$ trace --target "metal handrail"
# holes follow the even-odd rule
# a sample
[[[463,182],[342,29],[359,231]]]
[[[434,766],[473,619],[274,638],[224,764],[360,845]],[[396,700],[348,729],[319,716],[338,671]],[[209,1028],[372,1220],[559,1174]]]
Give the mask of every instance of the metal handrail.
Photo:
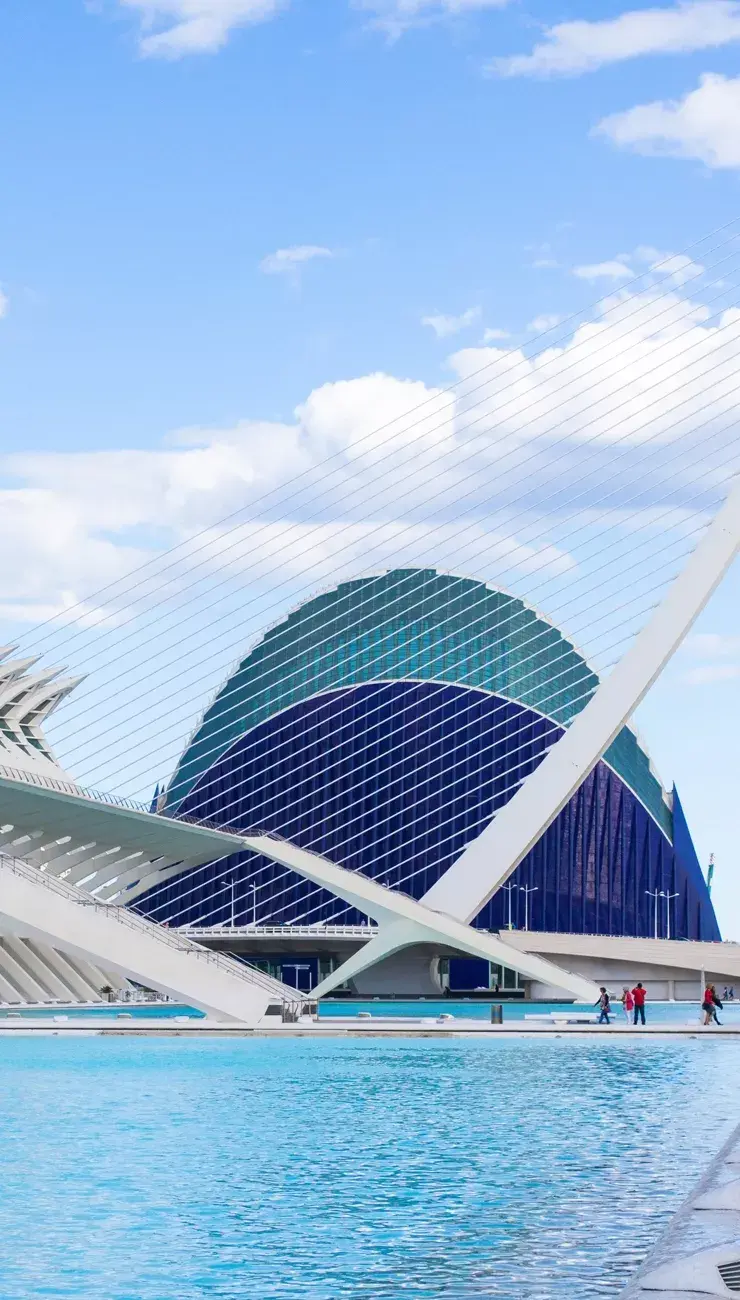
[[[224,834],[237,835],[267,836],[277,839],[284,838],[274,832],[260,828],[238,829],[209,820],[185,814],[174,814],[167,812],[153,812],[150,804],[91,788],[81,786],[71,779],[67,781],[50,777],[43,774],[16,768],[0,763],[0,778],[5,777],[25,784],[52,790],[56,792],[75,796],[94,802],[160,817],[175,822],[179,822],[218,831]]]
[[[273,937],[308,937],[312,938],[329,937],[366,938],[375,937],[378,933],[378,927],[354,925],[347,926],[335,925],[300,925],[287,923],[283,925],[265,925],[258,923],[232,926],[224,923],[218,923],[211,926],[185,924],[178,927],[179,932],[192,935],[199,934],[216,937],[240,936],[246,934]]]
[[[269,976],[249,963],[238,961],[203,947],[175,931],[171,931],[120,904],[103,901],[84,891],[17,858],[0,853],[0,863],[22,878],[45,887],[79,906],[92,907],[134,930],[156,938],[176,950],[189,953],[206,962],[280,997],[285,1002],[305,1001],[305,996]]]

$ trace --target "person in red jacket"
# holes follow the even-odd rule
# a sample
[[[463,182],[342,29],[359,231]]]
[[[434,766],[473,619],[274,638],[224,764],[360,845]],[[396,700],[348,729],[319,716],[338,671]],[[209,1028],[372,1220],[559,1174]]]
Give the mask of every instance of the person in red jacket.
[[[638,1025],[638,1015],[642,1025],[645,1025],[645,1002],[647,994],[642,982],[638,982],[636,986],[632,991],[632,995],[634,1003],[634,1015],[633,1024]]]

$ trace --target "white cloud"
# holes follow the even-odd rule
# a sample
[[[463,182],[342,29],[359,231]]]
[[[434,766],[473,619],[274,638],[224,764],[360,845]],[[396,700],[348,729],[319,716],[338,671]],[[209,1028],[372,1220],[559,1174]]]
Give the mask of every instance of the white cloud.
[[[453,316],[441,314],[428,315],[421,318],[421,325],[430,327],[439,339],[448,337],[455,334],[477,322],[481,315],[481,306],[475,306],[468,309],[459,316]]]
[[[512,346],[505,354],[505,363],[495,365],[488,380],[479,379],[487,354],[485,348],[460,350],[452,360],[463,383],[470,378],[478,408],[485,402],[487,419],[501,423],[508,436],[527,439],[550,432],[577,441],[584,439],[638,445],[646,441],[657,446],[687,438],[699,426],[708,440],[713,429],[727,430],[726,437],[707,442],[707,475],[716,451],[726,446],[740,417],[740,310],[729,310],[711,322],[709,309],[658,286],[639,294],[621,290],[598,304],[595,318],[582,323],[552,344],[545,339],[539,352],[532,357]],[[550,318],[539,318],[530,328],[544,330]]]
[[[703,265],[695,262],[684,254],[669,254],[665,253],[659,255],[658,259],[651,264],[650,271],[657,277],[664,277],[677,287],[682,287],[690,281],[699,279],[705,270]]]
[[[119,0],[123,6],[140,14],[142,19],[141,52],[147,56],[175,59],[191,53],[214,52],[222,47],[236,28],[263,22],[275,17],[289,0]]]
[[[740,665],[722,664],[712,664],[691,669],[681,675],[680,680],[689,685],[703,685],[736,679],[740,677]]]
[[[657,287],[649,294],[616,293],[594,317],[532,355],[497,338],[494,346],[462,349],[450,359],[458,385],[450,392],[380,372],[315,388],[286,423],[245,421],[229,429],[189,429],[176,434],[154,450],[125,449],[95,453],[26,453],[0,456],[0,550],[15,560],[0,571],[0,619],[27,622],[62,611],[173,545],[183,545],[178,582],[190,592],[190,565],[227,565],[242,592],[248,573],[255,614],[306,595],[319,584],[394,564],[428,564],[516,586],[524,573],[559,576],[584,560],[567,542],[572,516],[561,522],[554,496],[578,478],[584,539],[604,526],[605,508],[584,478],[584,441],[589,443],[587,467],[595,483],[609,482],[611,527],[624,533],[627,556],[632,554],[634,475],[639,472],[642,528],[686,540],[697,519],[690,479],[675,481],[669,519],[650,494],[663,491],[667,445],[673,473],[692,446],[712,491],[740,418],[740,310],[710,322],[705,309]],[[644,470],[645,447],[655,448],[656,479]],[[148,580],[137,578],[136,602],[149,600]],[[89,623],[100,615],[91,599],[84,614]]]
[[[509,332],[501,329],[493,328],[487,328],[484,332],[482,342],[486,344],[499,341],[503,341],[509,338],[510,336]]]
[[[302,266],[315,259],[331,258],[335,255],[332,250],[323,246],[311,245],[297,245],[286,248],[279,249],[263,258],[259,265],[260,270],[265,274],[278,275],[296,275]]]
[[[633,274],[629,267],[619,260],[612,260],[594,264],[581,265],[573,268],[573,274],[578,278],[592,282],[601,279],[607,279],[613,281],[625,280],[631,278]]]
[[[690,685],[705,685],[740,678],[740,664],[736,662],[721,662],[728,659],[737,659],[740,655],[740,636],[712,633],[697,633],[688,637],[681,651],[682,658],[691,658],[708,661],[679,673],[679,682]]]
[[[563,317],[556,314],[540,314],[527,324],[526,329],[536,333],[542,333],[552,329],[562,322]]]
[[[697,657],[719,658],[740,653],[740,636],[731,636],[714,633],[698,633],[690,636],[687,640],[684,648],[685,652]]]
[[[641,277],[643,288],[666,283],[679,288],[699,279],[704,272],[704,266],[685,255],[661,251],[651,246],[640,245],[630,254],[618,254],[615,258],[599,263],[576,266],[571,272],[578,278],[592,282],[603,278],[615,282]]]
[[[496,59],[489,68],[503,76],[543,76],[581,73],[637,56],[679,53],[715,48],[740,40],[740,4],[733,0],[689,0],[671,7],[643,9],[626,12],[613,19],[564,22],[549,28],[530,54]]]
[[[355,7],[372,14],[371,26],[386,33],[390,39],[396,39],[412,27],[441,18],[460,16],[489,9],[503,8],[510,0],[354,0]]]
[[[712,169],[740,168],[740,77],[734,79],[715,74],[706,74],[701,77],[699,86],[679,101],[656,101],[605,117],[594,130],[622,147],[630,148],[639,153],[700,160]]]

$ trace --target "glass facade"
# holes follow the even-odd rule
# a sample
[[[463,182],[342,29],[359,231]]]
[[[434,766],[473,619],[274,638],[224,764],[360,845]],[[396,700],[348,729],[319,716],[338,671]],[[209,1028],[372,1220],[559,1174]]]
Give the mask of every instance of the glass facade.
[[[598,684],[593,671],[560,632],[516,599],[471,580],[411,569],[348,583],[309,602],[269,632],[247,656],[208,709],[168,789],[167,809],[247,829],[265,828],[420,898],[537,765]],[[655,928],[654,889],[678,896],[659,900],[658,930],[675,937],[715,939],[720,934],[677,796],[667,797],[632,729],[624,729],[594,771],[499,893],[484,907],[474,923],[494,930],[506,925],[586,933],[650,935]],[[237,922],[358,924],[363,919],[346,904],[273,863],[246,854],[182,874],[138,904],[170,924],[228,922],[235,899]]]

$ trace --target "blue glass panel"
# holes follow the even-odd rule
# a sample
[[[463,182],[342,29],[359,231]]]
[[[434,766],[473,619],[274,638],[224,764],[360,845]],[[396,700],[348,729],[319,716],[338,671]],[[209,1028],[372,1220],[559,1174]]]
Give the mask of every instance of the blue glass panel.
[[[298,703],[243,735],[198,783],[183,804],[183,812],[245,829],[264,828],[420,898],[541,760],[562,729],[535,712],[503,698],[457,686],[416,682],[390,682],[363,685]],[[679,894],[671,904],[671,932],[675,937],[712,939],[719,936],[713,911],[683,819],[677,849],[621,778],[602,761],[514,873],[509,888],[501,889],[476,917],[475,925],[496,930],[508,924],[548,930],[634,935],[651,935],[654,927],[653,902],[646,891],[657,889]],[[144,909],[173,924],[226,921],[230,917],[232,876],[238,921],[251,921],[253,905],[260,923],[359,923],[364,919],[344,903],[268,860],[246,854],[183,874],[142,899]],[[666,932],[665,903],[660,900],[659,934]]]

